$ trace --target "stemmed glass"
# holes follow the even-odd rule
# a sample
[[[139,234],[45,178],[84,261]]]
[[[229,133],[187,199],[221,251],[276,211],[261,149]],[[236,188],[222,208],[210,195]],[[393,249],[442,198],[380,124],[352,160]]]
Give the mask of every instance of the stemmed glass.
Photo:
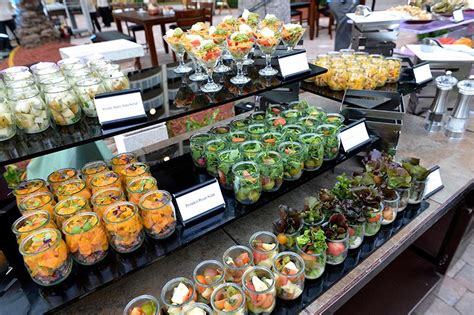
[[[282,39],[283,43],[287,46],[287,50],[289,51],[293,51],[295,46],[296,46],[302,37],[305,32],[306,29],[304,28],[299,24],[284,24],[282,30]]]
[[[225,65],[222,59],[226,59],[225,56],[227,53],[228,57],[227,59],[232,59],[226,47],[225,48],[226,42],[226,40],[230,32],[227,30],[223,28],[211,26],[209,29],[209,36],[214,42],[216,44],[221,48],[223,52],[220,59],[219,59],[217,67],[215,68],[215,72],[218,73],[225,73],[231,70],[231,68]]]
[[[183,39],[183,44],[186,52],[191,59],[193,63],[194,69],[195,70],[193,74],[188,77],[192,81],[202,81],[208,78],[206,74],[202,72],[202,68],[196,59],[193,53],[193,49],[201,44],[204,39],[202,36],[194,34],[186,34]]]
[[[258,27],[261,29],[267,27],[273,31],[276,32],[280,32],[283,24],[275,15],[271,14],[266,14],[266,15],[263,20],[260,21]]]
[[[271,64],[272,54],[275,52],[276,48],[280,41],[280,34],[275,32],[267,27],[259,30],[255,33],[256,37],[256,42],[265,58],[266,62],[266,67],[260,70],[259,74],[263,76],[272,76],[278,73],[277,69],[272,68]]]
[[[247,34],[252,41],[253,43],[254,41],[254,29],[253,29],[248,25],[243,23],[239,25],[239,32]],[[248,59],[248,54],[247,57],[242,64],[247,66],[250,65],[254,64],[254,60],[249,58]],[[250,52],[253,52],[254,47],[252,45],[252,48]]]
[[[203,40],[200,46],[193,49],[193,53],[195,57],[202,67],[206,69],[208,78],[208,81],[205,85],[201,86],[201,90],[206,93],[210,93],[220,91],[222,88],[222,86],[214,82],[212,76],[215,68],[220,58],[222,53],[222,49],[216,44],[211,40]]]
[[[176,29],[168,31],[164,37],[165,41],[169,44],[170,48],[174,51],[178,60],[179,64],[174,70],[175,73],[182,74],[192,71],[192,68],[188,66],[184,63],[184,58],[185,50],[184,46],[182,42],[184,33],[180,28],[176,28]]]
[[[245,84],[251,80],[247,77],[243,74],[243,62],[247,57],[253,46],[253,42],[249,36],[245,33],[235,32],[227,40],[227,46],[236,64],[237,70],[236,76],[230,79],[231,83],[236,84]]]

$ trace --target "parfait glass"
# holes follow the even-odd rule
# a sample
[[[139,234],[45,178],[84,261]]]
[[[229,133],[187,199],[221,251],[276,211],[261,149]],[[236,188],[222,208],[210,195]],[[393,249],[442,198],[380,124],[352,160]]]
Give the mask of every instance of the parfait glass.
[[[287,50],[289,51],[293,51],[295,46],[296,46],[302,37],[305,32],[305,28],[304,28],[299,24],[285,24],[282,28],[282,39],[283,43],[287,46]]]
[[[183,74],[188,73],[193,70],[192,69],[191,67],[187,66],[184,62],[184,58],[185,50],[183,45],[181,42],[180,38],[177,36],[173,36],[165,35],[164,38],[166,42],[167,42],[169,46],[175,53],[179,64],[173,71],[178,74]],[[177,31],[176,29],[175,32]]]
[[[236,64],[237,72],[236,76],[235,76],[230,79],[231,83],[238,85],[242,85],[248,83],[251,79],[243,74],[243,62],[245,61],[253,46],[253,42],[247,34],[237,32],[233,33],[227,41],[227,45],[230,52]]]
[[[212,76],[215,68],[220,58],[222,53],[222,49],[216,44],[211,40],[206,40],[201,43],[201,45],[193,50],[193,53],[196,59],[202,67],[206,69],[207,73],[207,82],[205,85],[201,86],[201,90],[206,93],[211,93],[220,91],[222,89],[222,85],[215,83]]]
[[[222,52],[221,58],[219,58],[218,64],[214,71],[217,73],[226,73],[232,69],[224,64],[223,60],[227,60],[232,59],[232,57],[229,52],[226,46],[226,41],[228,34],[229,36],[229,31],[223,28],[211,26],[209,29],[209,35],[212,40],[221,48]]]
[[[202,68],[198,62],[193,52],[194,48],[200,45],[203,40],[202,36],[194,34],[186,34],[184,38],[183,44],[186,52],[191,59],[193,63],[194,69],[194,73],[189,76],[190,81],[202,81],[207,79],[209,77],[204,73],[202,72]]]
[[[256,34],[256,42],[262,53],[265,57],[266,64],[265,68],[259,70],[259,74],[263,76],[272,76],[277,74],[279,70],[272,68],[271,63],[272,56],[275,52],[276,48],[280,41],[280,34],[276,33],[268,28],[264,28],[257,31]]]

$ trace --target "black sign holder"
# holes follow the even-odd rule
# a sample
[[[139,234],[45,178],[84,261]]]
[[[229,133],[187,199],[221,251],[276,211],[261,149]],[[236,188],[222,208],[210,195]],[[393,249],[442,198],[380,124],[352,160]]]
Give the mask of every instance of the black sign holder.
[[[341,146],[346,154],[352,151],[356,150],[361,147],[371,142],[369,130],[368,131],[367,126],[365,123],[366,119],[364,118],[361,119],[356,121],[352,123],[341,129],[339,133],[341,133],[350,129],[360,124],[365,124],[366,129],[369,136],[369,139],[368,139],[361,143],[351,148],[346,151],[343,147],[342,143],[341,142]]]
[[[423,196],[423,199],[427,199],[434,195],[435,194],[445,188],[444,184],[440,185],[442,186],[439,186],[432,191],[427,194]],[[439,170],[441,168],[437,165],[434,165],[429,171],[430,174],[434,172],[435,171]]]
[[[281,68],[279,74],[276,76],[278,77],[284,81],[290,79],[291,79],[306,73],[311,72],[308,65],[308,69],[306,70],[293,73],[291,75],[283,76],[281,73]],[[291,52],[285,53],[287,54],[277,56],[278,63],[280,63],[280,60],[282,60],[288,57],[300,54],[302,54],[306,53],[306,50],[302,49],[303,50],[296,50]]]

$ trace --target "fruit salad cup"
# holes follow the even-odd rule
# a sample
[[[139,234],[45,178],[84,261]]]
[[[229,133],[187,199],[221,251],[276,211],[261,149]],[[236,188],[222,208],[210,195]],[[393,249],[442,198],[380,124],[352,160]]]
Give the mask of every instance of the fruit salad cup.
[[[372,54],[371,56],[370,54],[370,59],[371,63],[376,65],[377,67],[377,72],[376,77],[377,87],[381,87],[385,85],[387,81],[389,73],[389,69],[386,67],[385,58],[384,56],[376,54]]]
[[[252,204],[258,201],[260,197],[262,190],[262,185],[258,165],[254,162],[246,161],[242,161],[244,162],[239,162],[232,167],[232,171],[234,179],[234,192],[236,200],[243,204]]]
[[[53,221],[51,215],[46,211],[40,211],[28,212],[21,217],[16,220],[12,225],[12,230],[16,237],[18,245],[29,235],[38,230],[46,228],[57,228]]]
[[[250,141],[245,141],[245,142],[241,144],[240,149],[243,158],[248,161],[254,161],[257,155],[263,151],[263,145],[260,141],[256,140],[252,140]]]
[[[0,85],[0,141],[5,141],[15,136],[16,132],[16,127],[15,120],[12,108],[7,98],[1,91],[2,87]]]
[[[87,77],[82,79],[81,79],[76,82],[76,91],[80,100],[82,105],[82,109],[87,117],[97,117],[97,112],[95,104],[95,96],[102,93],[107,91],[102,83],[101,79],[94,77]]]
[[[275,235],[273,233],[264,231],[260,231],[255,233],[250,237],[249,246],[252,250],[255,265],[262,266],[272,269],[274,259],[278,253],[278,242]]]
[[[402,60],[399,58],[390,57],[385,59],[385,64],[388,69],[388,74],[387,83],[395,83],[399,81],[401,70],[401,66]]]
[[[62,227],[64,222],[68,219],[75,215],[79,213],[91,211],[88,200],[82,197],[77,196],[73,196],[58,202],[54,209],[54,219],[58,227]]]
[[[276,303],[276,292],[275,279],[273,274],[268,268],[260,266],[250,267],[244,274],[242,281],[244,290],[246,297],[247,308],[251,314],[259,314],[263,313],[268,314],[274,310]]]
[[[335,62],[331,64],[330,75],[328,78],[328,85],[331,90],[337,91],[341,91],[346,89],[350,74],[347,69],[347,67],[345,63],[337,62]]]
[[[92,188],[90,183],[92,179],[95,175],[104,173],[108,171],[109,171],[107,164],[103,161],[95,161],[85,164],[81,171],[82,174],[86,182],[88,188]]]
[[[245,118],[241,118],[243,119],[236,119],[231,121],[230,124],[229,123],[232,132],[237,131],[246,131],[247,129],[248,123],[249,121]]]
[[[282,33],[282,39],[283,43],[287,46],[287,50],[289,51],[293,51],[295,46],[296,46],[301,39],[303,35],[305,32],[305,28],[304,28],[299,24],[285,24],[282,28],[281,35]]]
[[[279,70],[272,68],[271,63],[272,56],[274,53],[280,41],[280,34],[275,32],[266,26],[265,28],[259,30],[255,33],[256,39],[256,43],[265,57],[266,65],[263,69],[259,70],[259,74],[263,76],[272,76],[277,74]]]
[[[100,191],[103,190],[111,188],[117,188],[121,190],[122,190],[122,182],[119,174],[113,171],[107,171],[107,172],[96,175],[91,179],[91,186],[92,194],[95,194]]]
[[[262,190],[265,192],[272,192],[276,191],[280,188],[283,183],[283,176],[284,170],[283,161],[281,156],[278,152],[274,151],[265,151],[257,155],[256,159],[256,163],[258,164],[260,172],[260,176],[262,184]]]
[[[88,200],[91,198],[91,191],[87,188],[85,180],[79,179],[72,179],[62,184],[58,187],[56,191],[56,195],[59,201],[63,200],[72,196],[79,196],[84,198]]]
[[[234,132],[230,132],[227,136],[227,141],[228,141],[231,148],[235,149],[239,149],[242,143],[243,143],[248,140],[249,140],[247,133],[244,131],[232,131]]]
[[[211,296],[211,305],[213,310],[216,315],[243,315],[247,314],[245,299],[244,293],[240,285],[233,283],[224,283],[217,287],[214,291]]]
[[[92,265],[97,263],[107,256],[109,245],[106,233],[96,213],[92,212],[85,212],[77,214],[65,221],[62,227],[62,230],[65,236],[66,243],[74,260],[78,263],[84,265]]]
[[[65,182],[66,182],[72,179],[78,178],[78,171],[72,168],[65,168],[53,172],[48,176],[47,180],[54,194],[55,193],[56,193],[58,187]]]
[[[377,88],[378,80],[377,82],[378,72],[378,66],[379,65],[370,63],[363,66],[362,69],[365,76],[364,85],[364,89],[367,90],[373,90]]]
[[[206,142],[205,147],[206,169],[209,174],[214,177],[218,177],[217,167],[218,165],[218,154],[227,148],[227,144],[225,140],[223,139],[216,139]]]
[[[80,105],[79,99],[72,88],[69,84],[60,84],[56,85],[51,85],[44,89],[44,97],[54,121],[57,125],[64,126],[70,125],[76,123],[81,119],[81,115],[82,111]]]
[[[287,125],[283,127],[281,132],[283,135],[283,139],[286,141],[298,141],[301,135],[305,132],[303,127],[299,125],[293,124],[289,125]]]
[[[283,135],[279,132],[270,132],[263,134],[261,138],[261,141],[264,147],[264,149],[270,149],[275,150],[277,149],[279,144],[282,140],[283,139]]]
[[[33,134],[41,132],[49,128],[50,124],[49,112],[46,105],[41,96],[39,91],[35,89],[25,89],[18,91],[13,91],[8,97],[12,104],[13,114],[14,112],[16,126],[25,133],[29,134]]]
[[[365,224],[362,220],[362,222],[355,222],[349,223],[349,227],[348,231],[349,235],[349,249],[355,249],[359,247],[362,243],[364,239],[365,233]]]
[[[318,170],[321,166],[323,162],[324,154],[324,140],[322,136],[318,134],[314,133],[307,133],[301,135],[299,139],[302,144],[306,146],[306,150],[307,154],[304,163],[304,170],[309,171],[313,171]]]
[[[306,158],[306,154],[305,149],[301,143],[290,141],[280,143],[278,150],[281,155],[283,159],[284,169],[283,179],[287,181],[294,181],[299,179],[302,175],[304,166],[304,162]]]
[[[159,301],[154,297],[150,295],[141,295],[136,297],[129,302],[126,306],[123,312],[123,315],[161,315],[161,309]]]
[[[283,111],[281,115],[284,119],[285,118],[287,126],[288,125],[293,124],[297,124],[300,118],[301,118],[302,112],[296,109],[289,109],[284,111]]]
[[[139,202],[140,211],[145,231],[150,238],[159,239],[163,239],[168,237],[173,234],[176,228],[176,215],[171,196],[169,192],[162,190],[154,190],[143,195]]]
[[[192,281],[186,278],[178,277],[167,282],[164,286],[161,292],[161,299],[163,303],[163,309],[165,314],[174,315],[178,315],[182,312],[185,307],[192,304],[196,301],[197,297],[196,292],[194,285]]]
[[[218,153],[218,164],[217,169],[219,182],[223,188],[230,190],[234,189],[233,188],[233,181],[232,166],[236,163],[242,161],[242,155],[238,149],[228,149],[230,150],[225,150]]]
[[[103,220],[103,215],[109,206],[113,204],[121,201],[125,201],[125,197],[121,189],[117,188],[106,188],[95,193],[91,198],[91,202],[94,212],[96,212],[101,220]]]
[[[207,305],[203,303],[195,303],[185,306],[187,307],[184,307],[180,314],[181,315],[197,315],[195,314],[204,315],[212,315],[214,314],[211,308]]]
[[[13,194],[15,195],[18,207],[22,199],[34,193],[41,192],[49,192],[49,190],[45,181],[41,179],[30,179],[32,180],[28,180],[20,182],[13,190]]]
[[[105,223],[105,227],[108,234],[111,246],[119,253],[127,253],[132,252],[140,247],[144,240],[143,226],[140,218],[138,214],[138,208],[133,203],[127,202],[119,202],[111,205],[105,212],[103,218]]]
[[[242,277],[245,271],[250,268],[253,264],[253,256],[252,252],[249,248],[244,246],[237,245],[229,248],[224,252],[223,259],[225,278],[225,282],[232,282],[240,285],[242,282]]]
[[[398,193],[394,190],[388,190],[388,192],[384,191],[382,205],[383,203],[382,220],[382,225],[387,225],[393,222],[396,218],[397,212],[399,207],[400,197]]]
[[[324,124],[317,127],[317,133],[322,135],[324,139],[324,161],[329,161],[337,158],[339,154],[340,142],[339,136],[339,132],[340,128],[334,125]]]
[[[305,277],[305,263],[300,255],[287,251],[288,252],[283,252],[277,255],[273,263],[273,269],[276,285],[277,297],[286,300],[295,300],[303,293]]]
[[[222,89],[222,85],[215,83],[213,79],[213,74],[216,67],[221,57],[222,53],[222,48],[211,40],[203,40],[200,46],[193,49],[193,54],[200,65],[206,70],[207,74],[207,83],[200,87],[203,92],[208,93],[212,93],[220,91]]]
[[[259,28],[262,29],[266,27],[274,31],[275,32],[280,32],[282,28],[283,24],[275,15],[271,14],[266,14],[264,18],[264,19],[261,20],[258,25]]]
[[[139,177],[131,180],[126,187],[127,191],[128,201],[138,205],[141,197],[146,193],[150,191],[157,190],[158,188],[156,179],[150,176],[142,176],[144,177]]]
[[[54,208],[56,204],[53,196],[50,192],[39,192],[32,194],[25,198],[23,198],[19,205],[19,209],[22,214],[32,211],[43,210],[48,212],[52,216],[54,212]]]
[[[211,296],[216,287],[223,283],[224,283],[224,267],[222,263],[218,261],[214,260],[206,260],[197,265],[194,270],[193,275],[195,286],[197,291],[198,301],[203,303],[210,304],[211,302]]]
[[[235,32],[227,39],[227,47],[234,60],[236,64],[237,70],[237,74],[230,79],[231,83],[238,85],[242,85],[248,83],[251,79],[243,74],[243,64],[244,60],[246,60],[248,55],[253,47],[253,39],[245,33]]]
[[[205,168],[206,166],[205,151],[205,144],[209,141],[213,139],[213,136],[209,134],[205,133],[198,133],[191,136],[190,141],[190,145],[191,155],[193,162],[195,166],[201,168]]]
[[[193,70],[192,68],[184,64],[184,58],[185,50],[183,42],[184,33],[180,27],[168,30],[164,38],[170,47],[175,53],[178,60],[179,64],[173,71],[179,74],[187,73]]]
[[[122,178],[123,182],[123,186],[126,187],[131,180],[141,177],[146,176],[151,176],[150,169],[149,171],[149,166],[144,163],[137,162],[126,165],[123,169],[122,168],[120,175]]]
[[[372,236],[378,233],[379,229],[380,230],[383,217],[382,216],[383,205],[382,202],[378,208],[372,207],[365,207],[364,212],[366,220],[365,225],[365,236]]]
[[[138,161],[136,157],[133,153],[124,152],[126,153],[121,153],[116,155],[112,158],[110,162],[112,167],[112,170],[120,174],[121,170],[127,165],[133,163],[138,162]]]

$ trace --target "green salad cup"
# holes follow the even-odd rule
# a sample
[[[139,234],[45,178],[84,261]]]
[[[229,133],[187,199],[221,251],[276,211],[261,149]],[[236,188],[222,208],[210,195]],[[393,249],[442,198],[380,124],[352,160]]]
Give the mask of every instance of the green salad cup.
[[[324,124],[317,127],[317,133],[322,135],[324,139],[324,160],[327,161],[335,159],[339,154],[340,143],[339,134],[340,127],[333,125],[328,124]]]
[[[218,163],[217,168],[218,176],[218,180],[222,187],[229,190],[233,190],[233,183],[232,166],[241,161],[242,159],[242,155],[238,149],[228,149],[218,153]]]
[[[284,172],[283,179],[287,181],[294,181],[299,179],[302,175],[304,166],[304,162],[306,154],[305,149],[302,144],[292,141],[285,141],[278,146],[278,152],[282,155],[284,166]]]
[[[247,133],[244,131],[232,131],[234,132],[230,132],[227,136],[227,140],[231,148],[240,148],[241,144],[248,140],[249,140],[248,137]]]
[[[280,188],[283,183],[283,176],[284,170],[282,157],[278,152],[274,151],[266,151],[259,154],[256,159],[256,163],[258,164],[260,170],[260,174],[262,185],[262,190],[265,192],[272,192],[276,191]]]
[[[198,133],[191,136],[190,141],[190,145],[192,160],[195,166],[201,168],[205,168],[206,166],[205,151],[205,144],[209,141],[213,139],[213,136],[209,134],[205,133]]]
[[[325,124],[329,124],[337,126],[341,126],[344,124],[345,118],[343,115],[336,113],[328,113],[326,116],[325,120]]]
[[[273,116],[266,119],[265,123],[269,131],[274,131],[281,132],[282,128],[287,125],[287,122],[285,118],[280,116]]]
[[[299,125],[300,125],[304,128],[307,133],[312,133],[316,132],[317,127],[321,124],[320,123],[319,119],[312,116],[306,116],[299,119]]]
[[[212,127],[209,132],[217,137],[224,137],[228,134],[230,133],[230,126],[214,126],[216,127]]]
[[[262,190],[262,186],[260,177],[259,168],[255,162],[243,161],[244,162],[239,162],[232,167],[232,171],[234,179],[233,185],[235,197],[237,201],[243,204],[252,204],[258,201],[261,195]]]
[[[282,133],[276,132],[269,132],[262,135],[261,141],[265,149],[271,149],[275,150],[278,148],[278,144],[282,141],[283,137]]]
[[[250,115],[250,119],[252,124],[264,123],[265,119],[266,119],[266,115],[265,111],[255,111]]]
[[[299,125],[293,124],[291,125],[287,125],[283,127],[281,132],[283,135],[283,139],[286,141],[298,141],[300,136],[305,133],[305,131],[303,127]]]
[[[325,111],[322,108],[318,107],[309,106],[306,111],[306,115],[317,119],[321,125],[322,124],[325,123],[326,117],[327,116]]]
[[[322,136],[318,134],[314,133],[305,133],[300,136],[299,140],[306,148],[306,157],[304,161],[304,170],[309,171],[314,171],[320,168],[323,162],[324,154],[324,140]]]
[[[293,109],[290,109],[283,111],[281,116],[286,119],[288,125],[289,124],[294,124],[298,122],[298,121],[302,116],[302,112],[301,112],[298,110]]]
[[[286,111],[286,108],[279,104],[269,104],[266,109],[266,116],[267,118],[270,117],[280,116],[285,109]]]
[[[382,202],[378,208],[368,207],[365,209],[364,214],[366,219],[365,224],[365,233],[364,231],[365,236],[372,236],[378,233],[379,229],[380,230],[383,217],[382,216],[383,205]]]
[[[308,102],[305,100],[301,100],[303,101],[298,101],[290,102],[288,105],[288,109],[295,110],[299,111],[300,113],[304,113],[310,106]]]
[[[263,151],[263,144],[259,141],[255,140],[251,140],[245,142],[241,144],[240,149],[243,158],[248,161],[253,161],[259,153]]]
[[[243,119],[236,119],[231,121],[229,125],[232,132],[237,131],[245,131],[247,130],[248,122],[250,122],[246,119],[242,118]]]
[[[227,146],[225,141],[222,139],[215,139],[207,142],[206,142],[205,146],[206,168],[206,169],[211,176],[217,177],[218,154],[222,151],[226,149]]]
[[[252,124],[248,126],[247,131],[250,139],[253,140],[260,140],[262,135],[267,132],[267,129],[264,123],[258,123],[256,124]]]

